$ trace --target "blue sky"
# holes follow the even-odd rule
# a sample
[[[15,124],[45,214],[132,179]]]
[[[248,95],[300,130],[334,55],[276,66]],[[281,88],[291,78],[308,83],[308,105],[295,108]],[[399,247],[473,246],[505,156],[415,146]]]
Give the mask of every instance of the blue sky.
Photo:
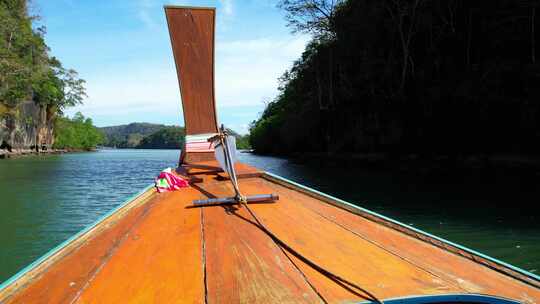
[[[84,1],[77,0],[36,0],[31,10],[42,16],[40,23],[47,27],[46,40],[51,49],[52,54],[60,59],[65,67],[77,70],[82,78],[86,80],[88,97],[82,106],[78,106],[67,111],[68,116],[80,110],[86,116],[90,116],[99,127],[134,122],[146,122],[183,125],[180,97],[172,53],[163,8],[163,4],[217,7],[216,42],[216,91],[219,122],[242,133],[247,132],[247,126],[264,108],[264,103],[277,95],[277,79],[301,54],[309,38],[304,35],[292,35],[285,25],[282,11],[276,8],[276,1],[268,0],[169,1],[139,0]]]

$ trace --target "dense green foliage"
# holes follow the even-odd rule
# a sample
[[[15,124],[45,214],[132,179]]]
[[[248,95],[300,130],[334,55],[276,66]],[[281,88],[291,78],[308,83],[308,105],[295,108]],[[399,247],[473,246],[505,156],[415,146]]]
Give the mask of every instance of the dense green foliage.
[[[227,128],[228,133],[236,138],[236,148],[239,149],[244,150],[251,149],[251,146],[249,140],[249,135],[241,135],[233,130]]]
[[[477,1],[455,0],[350,0],[346,1],[314,0],[281,0],[280,5],[285,11],[293,31],[310,32],[314,36],[303,54],[281,78],[280,93],[266,108],[261,117],[252,124],[250,140],[255,151],[266,153],[323,152],[375,152],[445,154],[505,152],[537,153],[540,136],[540,65],[537,61],[539,53],[536,44],[540,30],[537,14],[538,2],[517,0],[487,0]]]
[[[99,128],[105,135],[104,146],[120,148],[137,148],[160,149],[182,149],[185,138],[185,132],[183,127],[173,126],[168,126],[160,124],[144,123],[129,123],[131,124],[106,127]],[[238,149],[250,149],[249,136],[243,136],[237,133],[232,130],[228,129],[231,135],[236,137]]]
[[[161,124],[141,123],[129,123],[131,124],[106,127],[99,128],[102,130],[106,137],[104,145],[109,147],[124,148],[133,148],[137,147],[145,136],[149,136],[167,126]]]
[[[84,80],[79,79],[77,73],[73,70],[64,68],[59,60],[49,54],[49,49],[44,40],[45,30],[44,26],[38,26],[34,21],[39,18],[28,13],[27,0],[0,0],[0,123],[0,134],[5,135],[1,139],[3,145],[9,149],[13,146],[20,146],[24,145],[32,147],[49,145],[53,143],[53,136],[38,137],[44,134],[55,132],[54,136],[57,140],[55,147],[63,148],[86,149],[93,148],[100,140],[100,136],[92,125],[91,120],[85,119],[80,113],[72,119],[62,116],[65,108],[81,104],[85,95]],[[88,131],[88,135],[81,133]]]
[[[156,149],[182,149],[184,144],[185,136],[185,132],[183,127],[171,126],[167,126],[154,133],[150,135],[143,138],[137,147],[137,148]]]
[[[32,99],[38,104],[46,105],[61,114],[66,107],[73,106],[81,103],[85,95],[84,80],[78,79],[77,73],[73,70],[66,70],[56,58],[49,55],[49,49],[44,41],[45,27],[33,28],[32,23],[36,17],[28,15],[27,0],[0,0],[0,103],[9,108],[14,108],[22,101]],[[13,112],[5,110],[5,114]]]
[[[58,117],[56,121],[55,132],[56,139],[53,148],[62,149],[74,149],[89,150],[93,149],[104,141],[104,135],[99,129],[94,126],[90,118],[85,118],[79,111],[71,119],[67,117]]]
[[[249,135],[239,135],[236,139],[236,145],[237,149],[245,150],[250,149],[251,149],[251,143],[250,145]]]

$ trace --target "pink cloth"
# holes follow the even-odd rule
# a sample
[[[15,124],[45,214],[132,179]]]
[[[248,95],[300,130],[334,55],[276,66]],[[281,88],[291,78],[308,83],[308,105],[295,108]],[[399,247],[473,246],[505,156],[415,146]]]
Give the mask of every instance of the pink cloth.
[[[163,170],[155,180],[156,189],[159,193],[178,190],[183,187],[189,187],[188,181],[171,173]]]

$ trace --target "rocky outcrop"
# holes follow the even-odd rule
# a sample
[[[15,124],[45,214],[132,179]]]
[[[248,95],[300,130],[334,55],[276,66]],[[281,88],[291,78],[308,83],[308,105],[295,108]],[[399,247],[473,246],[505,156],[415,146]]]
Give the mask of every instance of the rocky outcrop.
[[[35,104],[33,101],[26,101],[21,103],[14,108],[10,108],[0,104],[0,148],[11,152],[32,150],[37,151],[50,149],[54,143],[54,127],[55,111],[49,107]]]

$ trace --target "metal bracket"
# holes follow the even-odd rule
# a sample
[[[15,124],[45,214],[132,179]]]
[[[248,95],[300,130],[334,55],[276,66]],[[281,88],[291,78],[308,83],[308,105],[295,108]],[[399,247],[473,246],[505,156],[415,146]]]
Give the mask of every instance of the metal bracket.
[[[225,156],[225,168],[222,169],[229,172],[230,180],[235,191],[235,197],[215,198],[200,200],[194,200],[193,204],[197,206],[211,205],[234,204],[251,203],[258,202],[258,203],[275,201],[279,199],[279,196],[274,194],[265,194],[249,196],[243,196],[239,189],[238,180],[231,155],[231,148],[228,144],[227,137],[230,136],[223,125],[220,127],[220,133],[208,140],[215,141],[219,141],[219,145],[222,145]]]

